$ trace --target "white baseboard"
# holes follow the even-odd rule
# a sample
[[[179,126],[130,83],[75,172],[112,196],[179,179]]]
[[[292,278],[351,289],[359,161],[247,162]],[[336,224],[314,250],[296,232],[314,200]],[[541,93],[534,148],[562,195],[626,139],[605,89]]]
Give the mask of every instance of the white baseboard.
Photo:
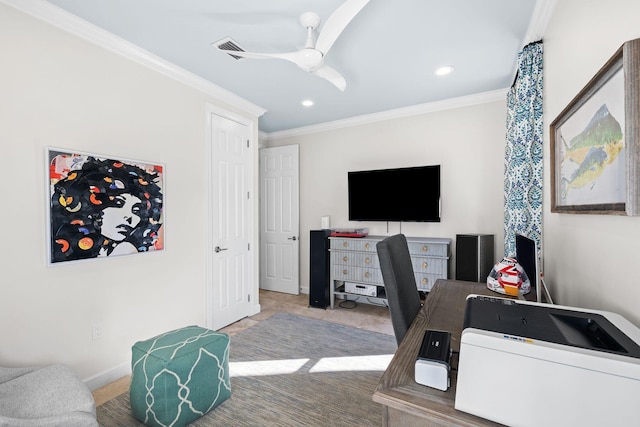
[[[83,381],[91,391],[95,390],[113,382],[121,378],[131,374],[131,365],[130,361],[129,361],[110,369],[85,379]]]

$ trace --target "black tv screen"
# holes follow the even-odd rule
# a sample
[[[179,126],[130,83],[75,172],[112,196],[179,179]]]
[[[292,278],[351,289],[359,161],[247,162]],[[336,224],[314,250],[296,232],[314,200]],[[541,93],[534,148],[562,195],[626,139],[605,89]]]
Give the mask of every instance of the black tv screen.
[[[356,171],[348,173],[348,192],[349,220],[358,221],[395,221],[418,222],[440,222],[440,165],[378,170]]]

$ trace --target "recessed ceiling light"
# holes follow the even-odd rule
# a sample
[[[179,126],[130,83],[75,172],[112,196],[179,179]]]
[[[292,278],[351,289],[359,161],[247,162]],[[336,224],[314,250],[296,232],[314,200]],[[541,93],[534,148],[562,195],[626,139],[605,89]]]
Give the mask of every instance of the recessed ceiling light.
[[[445,76],[450,74],[455,70],[453,66],[447,65],[446,66],[438,67],[440,68],[436,69],[435,74],[438,76]]]
[[[309,99],[306,99],[301,102],[301,104],[305,107],[310,107],[314,105],[314,101]]]

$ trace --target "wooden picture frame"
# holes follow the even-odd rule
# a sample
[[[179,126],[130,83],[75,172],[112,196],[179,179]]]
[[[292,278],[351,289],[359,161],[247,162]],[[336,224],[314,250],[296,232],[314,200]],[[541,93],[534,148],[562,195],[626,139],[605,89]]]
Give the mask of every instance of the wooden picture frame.
[[[47,197],[48,265],[99,258],[159,251],[164,250],[164,166],[160,164],[116,158],[100,155],[47,147]]]
[[[640,215],[640,172],[638,163],[640,159],[640,38],[624,43],[550,125],[551,205],[551,213]]]

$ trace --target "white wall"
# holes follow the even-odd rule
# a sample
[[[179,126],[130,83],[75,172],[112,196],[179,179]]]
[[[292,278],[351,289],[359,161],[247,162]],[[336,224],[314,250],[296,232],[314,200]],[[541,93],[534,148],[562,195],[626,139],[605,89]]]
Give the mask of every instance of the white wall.
[[[102,378],[130,363],[130,348],[137,341],[167,330],[192,324],[205,325],[205,223],[206,205],[205,107],[208,102],[230,110],[235,114],[247,115],[198,91],[129,60],[80,39],[0,3],[0,138],[2,149],[2,168],[0,216],[2,227],[0,298],[0,366],[21,366],[59,362],[70,365],[82,379]],[[45,180],[45,149],[47,145],[116,157],[165,164],[165,200],[166,249],[160,252],[47,267],[45,212],[48,206]],[[92,323],[102,323],[104,338],[93,342],[91,332]],[[258,119],[247,116],[256,130]]]
[[[368,227],[371,235],[391,235],[400,232],[410,236],[446,237],[452,239],[452,255],[455,253],[455,234],[482,233],[495,234],[495,257],[503,256],[503,185],[506,102],[502,100],[351,127],[268,141],[265,146],[300,144],[300,275],[302,292],[308,292],[309,278],[309,230],[320,228],[320,216],[331,215],[331,228],[356,227]],[[347,200],[347,171],[441,164],[442,219],[441,223],[401,223],[390,223],[388,231],[386,222],[349,222]],[[450,278],[455,274],[455,261],[453,256],[450,263]],[[421,190],[416,186],[416,198]]]
[[[640,2],[632,0],[591,1],[577,0],[560,0],[557,5],[544,35],[544,51],[545,171],[544,228],[545,274],[554,297],[563,304],[613,311],[621,314],[640,327],[640,288],[635,268],[640,257],[640,218],[619,216],[593,215],[550,214],[549,125],[572,99],[625,41],[640,37]]]

